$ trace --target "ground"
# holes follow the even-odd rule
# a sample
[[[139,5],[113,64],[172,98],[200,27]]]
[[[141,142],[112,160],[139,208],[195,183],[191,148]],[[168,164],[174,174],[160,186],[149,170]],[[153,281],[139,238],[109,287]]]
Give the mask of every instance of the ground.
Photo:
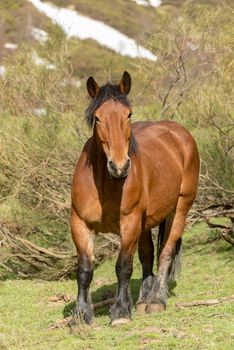
[[[59,293],[76,294],[76,280],[47,282],[40,280],[11,280],[0,282],[0,348],[4,350],[25,349],[29,350],[72,349],[94,350],[105,349],[133,350],[154,349],[211,349],[224,350],[233,349],[234,335],[233,323],[234,319],[234,303],[224,303],[214,306],[179,309],[174,305],[179,302],[212,299],[232,295],[234,288],[234,280],[232,274],[234,265],[233,260],[233,248],[224,241],[215,239],[217,232],[208,228],[204,223],[198,223],[192,229],[188,229],[184,236],[183,265],[182,273],[169,299],[167,310],[163,313],[151,315],[139,316],[133,311],[133,321],[129,324],[116,329],[111,328],[109,324],[108,308],[97,309],[94,325],[90,327],[81,324],[74,334],[70,334],[69,328],[50,329],[51,324],[69,315],[75,302],[51,302],[49,298]],[[107,261],[95,270],[94,279],[92,283],[92,296],[94,303],[111,294],[116,288],[116,278],[114,272],[115,259]],[[135,303],[140,284],[140,265],[137,255],[134,264],[134,271],[131,283],[132,296]]]

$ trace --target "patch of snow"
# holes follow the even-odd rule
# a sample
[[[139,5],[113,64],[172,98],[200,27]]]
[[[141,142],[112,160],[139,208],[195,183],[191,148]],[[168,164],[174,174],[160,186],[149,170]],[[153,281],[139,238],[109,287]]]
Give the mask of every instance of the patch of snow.
[[[17,49],[18,45],[14,43],[5,43],[4,47],[8,49],[13,50]]]
[[[198,45],[197,47],[192,41],[188,41],[187,46],[191,51],[194,51],[198,49]]]
[[[3,76],[5,74],[6,70],[4,66],[0,66],[0,76]]]
[[[73,78],[71,79],[64,79],[61,83],[62,86],[70,85],[75,87],[77,88],[81,87],[81,81],[79,80],[73,79]]]
[[[149,6],[149,4],[147,0],[134,0],[132,1],[136,2],[137,5],[145,6]]]
[[[133,58],[139,57],[148,59],[154,61],[158,59],[152,52],[137,44],[135,40],[132,39],[100,21],[94,20],[82,15],[79,15],[76,11],[65,8],[59,8],[51,4],[43,2],[39,0],[27,0],[30,2],[41,12],[45,14],[62,28],[69,37],[77,37],[82,40],[87,39],[94,39],[100,44],[124,56],[129,56]]]
[[[42,43],[45,43],[47,41],[48,37],[48,33],[41,29],[37,28],[33,28],[31,33],[33,38],[36,40],[37,40]]]
[[[81,87],[81,81],[80,80],[72,79],[70,82],[71,85],[77,88]]]
[[[32,56],[32,58],[35,64],[39,66],[41,66],[41,65],[47,68],[47,69],[51,69],[52,70],[56,69],[56,66],[53,64],[49,63],[44,59],[38,56],[36,52],[34,52]]]
[[[33,113],[38,116],[41,117],[39,116],[44,116],[48,113],[47,112],[45,108],[35,108],[34,110],[33,108]]]
[[[139,5],[143,6],[147,6],[158,7],[161,5],[161,0],[132,0],[134,1]]]
[[[153,7],[159,7],[161,4],[161,0],[149,0],[150,5]]]

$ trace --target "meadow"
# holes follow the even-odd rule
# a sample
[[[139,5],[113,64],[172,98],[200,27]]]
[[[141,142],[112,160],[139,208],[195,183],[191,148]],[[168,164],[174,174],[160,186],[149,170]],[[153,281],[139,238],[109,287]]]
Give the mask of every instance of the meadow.
[[[202,1],[177,2],[175,7],[171,1],[164,1],[162,6],[155,10],[138,6],[134,2],[119,1],[115,11],[109,6],[97,7],[97,3],[81,1],[77,3],[70,0],[68,4],[83,13],[105,21],[138,41],[158,56],[157,62],[120,56],[90,40],[67,39],[62,30],[32,8],[26,1],[14,2],[8,0],[0,3],[0,14],[2,19],[0,47],[3,39],[16,41],[19,45],[15,53],[11,54],[4,49],[0,59],[7,71],[0,79],[0,349],[113,349],[228,349],[232,349],[234,340],[233,328],[234,304],[229,302],[211,306],[204,306],[181,309],[176,307],[176,303],[190,301],[214,299],[232,295],[234,290],[233,267],[233,246],[222,239],[220,228],[209,227],[204,221],[207,217],[201,217],[192,225],[193,220],[202,208],[221,208],[221,212],[233,213],[234,201],[234,161],[233,60],[233,30],[234,26],[230,2]],[[169,119],[179,122],[190,130],[197,142],[201,159],[200,185],[196,202],[191,212],[189,223],[184,236],[183,269],[177,285],[172,287],[167,310],[162,314],[141,316],[136,315],[133,307],[133,321],[120,329],[110,328],[107,307],[96,310],[95,324],[90,328],[82,324],[71,334],[68,327],[52,329],[50,325],[70,315],[74,302],[51,302],[49,297],[59,294],[76,295],[75,267],[76,263],[75,251],[70,237],[69,219],[70,215],[70,189],[73,170],[83,145],[91,133],[84,120],[84,112],[89,102],[86,90],[86,79],[92,74],[100,84],[110,80],[118,82],[124,70],[131,72],[133,83],[130,99],[133,107],[133,121]],[[119,240],[110,235],[100,235],[96,240],[96,268],[91,290],[94,303],[113,294],[116,287],[114,268]],[[136,255],[131,285],[133,300],[137,299],[141,275],[139,261]],[[30,25],[40,27],[48,31],[49,39],[44,43],[35,41],[29,34]],[[210,223],[232,226],[231,218],[223,218],[221,213],[217,219],[208,218]],[[55,65],[57,69],[49,69],[44,65],[35,65],[35,54],[49,64]],[[133,15],[126,21],[122,14],[131,11]],[[55,0],[56,5],[65,6],[63,0]]]
[[[167,308],[165,312],[151,315],[138,315],[133,311],[133,322],[118,328],[112,328],[109,324],[108,306],[96,310],[94,323],[91,327],[81,324],[71,332],[68,327],[52,328],[53,324],[71,315],[74,302],[66,302],[62,301],[54,302],[49,299],[59,294],[76,296],[76,283],[74,279],[61,281],[27,280],[10,280],[0,283],[0,343],[3,350],[25,349],[29,350],[60,349],[125,349],[131,350],[150,349],[216,349],[229,350],[233,349],[234,334],[233,330],[234,314],[234,303],[229,302],[211,306],[202,306],[180,309],[176,307],[176,303],[203,300],[209,300],[232,295],[234,288],[232,273],[234,267],[232,247],[222,240],[215,240],[216,232],[203,223],[196,223],[192,229],[188,229],[184,236],[184,244],[181,275],[176,286],[172,286]],[[95,270],[91,289],[93,302],[101,301],[114,293],[116,289],[116,279],[114,271],[115,257],[106,261]],[[139,260],[136,255],[131,283],[132,299],[136,301],[140,285],[141,272]]]

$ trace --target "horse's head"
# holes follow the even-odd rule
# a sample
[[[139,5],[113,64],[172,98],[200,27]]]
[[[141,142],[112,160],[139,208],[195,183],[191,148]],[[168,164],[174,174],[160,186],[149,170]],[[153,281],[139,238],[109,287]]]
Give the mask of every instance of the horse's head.
[[[131,135],[131,108],[127,96],[131,87],[131,78],[128,72],[125,71],[118,85],[107,84],[100,87],[92,77],[89,78],[87,82],[87,89],[92,99],[91,103],[86,112],[87,117],[90,123],[95,123],[94,130],[97,136],[98,142],[102,152],[104,152],[107,158],[107,168],[110,175],[115,178],[123,178],[127,176],[131,165],[131,161],[129,156],[129,152]]]

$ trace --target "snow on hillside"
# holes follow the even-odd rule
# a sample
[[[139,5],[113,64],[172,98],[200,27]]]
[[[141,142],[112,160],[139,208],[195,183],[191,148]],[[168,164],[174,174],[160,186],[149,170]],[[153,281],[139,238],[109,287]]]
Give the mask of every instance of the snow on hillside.
[[[76,37],[82,40],[87,39],[91,39],[123,56],[129,56],[133,58],[141,57],[142,58],[146,58],[152,61],[156,61],[157,57],[153,53],[136,43],[136,41],[121,33],[117,30],[108,25],[107,25],[100,21],[94,20],[79,14],[75,11],[70,9],[62,8],[57,7],[49,3],[46,3],[39,0],[27,0],[30,2],[41,12],[46,15],[60,26],[69,37]]]
[[[146,6],[159,7],[161,4],[161,0],[132,0],[135,2],[139,5]]]
[[[6,70],[4,66],[0,66],[0,76],[3,76],[4,75]]]
[[[4,44],[4,47],[10,50],[13,50],[17,49],[18,45],[14,43],[8,43],[8,42]]]
[[[33,28],[32,31],[32,37],[37,40],[41,42],[42,43],[46,42],[48,38],[48,34],[43,30],[38,28]]]

